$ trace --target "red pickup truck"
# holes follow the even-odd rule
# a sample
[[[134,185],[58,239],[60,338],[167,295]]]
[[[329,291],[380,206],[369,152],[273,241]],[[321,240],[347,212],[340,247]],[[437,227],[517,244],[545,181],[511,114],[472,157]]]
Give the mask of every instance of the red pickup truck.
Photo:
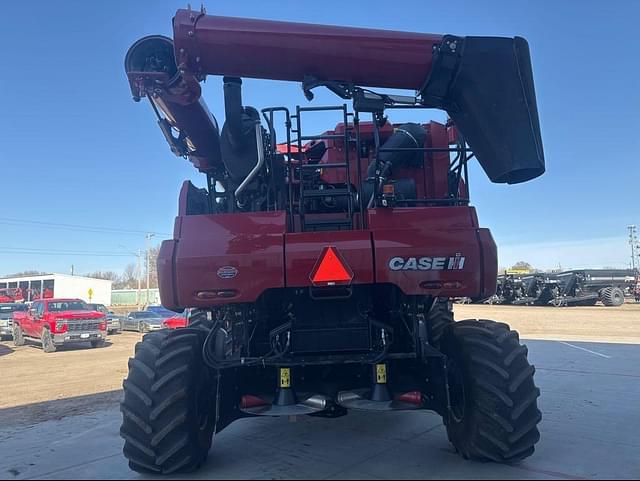
[[[96,311],[88,310],[86,305],[81,299],[48,299],[35,301],[28,311],[13,313],[13,335],[15,346],[23,346],[26,339],[38,339],[42,344],[45,353],[54,353],[58,347],[69,344],[82,343],[90,343],[93,348],[103,347],[107,333],[107,321],[105,315]]]

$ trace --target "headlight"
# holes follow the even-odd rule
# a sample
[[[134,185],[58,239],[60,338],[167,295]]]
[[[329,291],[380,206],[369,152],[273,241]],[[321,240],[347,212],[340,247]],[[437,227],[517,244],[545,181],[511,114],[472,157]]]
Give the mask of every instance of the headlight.
[[[61,331],[65,330],[67,326],[67,322],[65,321],[56,321],[56,331],[60,332]]]

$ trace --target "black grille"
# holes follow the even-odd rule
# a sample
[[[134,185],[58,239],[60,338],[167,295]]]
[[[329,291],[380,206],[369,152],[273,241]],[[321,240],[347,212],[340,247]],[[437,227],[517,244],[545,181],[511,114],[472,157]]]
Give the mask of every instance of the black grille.
[[[81,322],[74,321],[76,322],[68,322],[68,332],[90,331],[94,331],[99,330],[100,322],[98,321],[79,321]]]

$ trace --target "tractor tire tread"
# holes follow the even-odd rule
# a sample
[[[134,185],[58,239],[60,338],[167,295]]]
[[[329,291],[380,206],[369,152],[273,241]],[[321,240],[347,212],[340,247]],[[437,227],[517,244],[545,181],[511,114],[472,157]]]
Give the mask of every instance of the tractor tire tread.
[[[446,331],[449,326],[454,323],[454,318],[453,311],[450,309],[449,300],[445,298],[439,298],[434,301],[434,304],[427,315],[427,325],[429,340],[430,344],[435,348],[439,348]]]
[[[206,369],[201,357],[204,331],[186,332],[162,330],[146,334],[136,348],[135,357],[129,362],[130,372],[124,384],[124,399],[121,406],[123,417],[121,435],[125,442],[123,452],[132,470],[144,474],[170,474],[191,472],[199,468],[208,456],[214,429],[215,398],[211,396],[211,404],[207,408],[211,414],[203,425],[199,412],[198,390]]]
[[[541,392],[534,384],[535,369],[527,360],[528,350],[520,342],[518,335],[505,324],[486,320],[468,320],[452,324],[447,331],[443,350],[445,354],[459,363],[466,379],[465,417],[458,423],[449,418],[446,423],[449,437],[454,446],[465,458],[506,463],[516,462],[533,454],[540,437],[538,426],[543,417],[536,404]]]

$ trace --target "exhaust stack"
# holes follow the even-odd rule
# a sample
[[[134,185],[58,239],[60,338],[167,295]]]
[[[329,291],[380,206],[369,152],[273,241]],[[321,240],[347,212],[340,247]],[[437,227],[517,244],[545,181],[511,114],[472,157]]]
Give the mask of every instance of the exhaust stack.
[[[249,174],[258,161],[258,152],[256,132],[256,125],[260,120],[258,111],[251,107],[244,107],[242,103],[242,79],[233,77],[224,77],[223,83],[225,110],[225,121],[222,131],[221,145],[222,155],[228,172],[231,178],[236,184],[242,182]]]

